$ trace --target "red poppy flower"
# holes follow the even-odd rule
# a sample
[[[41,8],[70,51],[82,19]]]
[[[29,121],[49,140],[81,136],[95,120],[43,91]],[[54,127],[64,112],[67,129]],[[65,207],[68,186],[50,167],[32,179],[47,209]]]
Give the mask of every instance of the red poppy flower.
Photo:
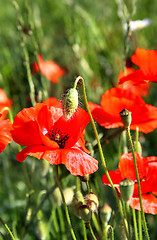
[[[121,88],[125,89],[134,93],[135,94],[142,96],[146,96],[148,93],[150,89],[150,84],[148,83],[139,83],[138,85],[138,83],[131,80],[129,80],[123,83],[124,84],[119,84],[118,87]],[[120,81],[123,77],[135,72],[135,69],[131,67],[126,67],[125,70],[125,75],[123,71],[124,70],[120,70],[118,77],[118,84]]]
[[[61,101],[60,102],[57,98],[53,97],[49,97],[51,98],[48,98],[42,102],[46,104],[49,106],[58,107],[58,108],[61,107],[62,104]]]
[[[12,139],[11,132],[10,132],[12,128],[12,125],[9,119],[5,119],[7,120],[0,120],[0,153],[2,152],[9,143],[11,143]],[[0,118],[1,116],[3,114],[0,114]]]
[[[8,98],[4,90],[2,89],[0,89],[0,113],[5,107],[10,108],[11,108],[12,102],[12,100],[8,99]],[[2,113],[0,118],[1,120],[6,118],[6,116],[8,112],[6,109],[5,111],[2,112],[4,113]]]
[[[157,186],[157,157],[153,157],[155,156],[144,158],[137,153],[135,154],[136,158],[139,175],[141,188],[141,192],[143,207],[145,213],[157,214],[157,199],[152,193],[156,192]],[[140,210],[140,206],[138,190],[138,185],[137,183],[135,170],[134,163],[132,155],[132,153],[125,153],[120,156],[120,159],[118,167],[119,168],[115,172],[113,171],[109,171],[109,174],[112,180],[114,185],[118,191],[119,192],[120,192],[119,187],[119,182],[127,178],[134,181],[134,192],[132,197],[129,201],[130,206],[135,209]],[[110,186],[109,182],[105,174],[102,178],[102,182],[105,184]]]
[[[47,79],[56,84],[57,82],[58,84],[59,78],[59,77],[63,76],[65,73],[63,69],[62,68],[61,69],[59,65],[52,61],[44,61],[42,56],[40,53],[38,56],[38,64],[35,62],[32,67],[33,69],[33,71],[37,72],[41,71],[41,74],[47,78]]]
[[[122,83],[126,81],[131,80],[137,83],[150,82],[157,82],[157,51],[153,50],[149,50],[141,49],[137,48],[135,52],[136,53],[132,55],[131,59],[133,63],[139,67],[139,69],[134,72],[120,79],[120,83]]]
[[[65,120],[63,116],[63,112],[62,108],[53,107],[42,103],[38,103],[35,107],[27,108],[24,109],[16,115],[13,125],[13,129],[12,134],[14,140],[18,143],[27,147],[17,154],[17,160],[21,162],[27,157],[27,155],[33,156],[39,159],[43,159],[47,160],[50,164],[65,164],[66,168],[74,175],[82,175],[90,174],[96,171],[98,167],[98,162],[87,153],[83,136],[84,130],[90,119],[89,114],[84,110],[78,107],[75,112],[69,120]]]
[[[139,131],[146,133],[148,133],[152,131],[156,128],[157,128],[157,108],[151,105],[145,103],[143,99],[139,96],[128,91],[124,89],[116,88],[112,88],[104,93],[102,96],[101,101],[101,106],[96,104],[90,103],[89,104],[90,109],[92,113],[94,120],[99,124],[104,127],[109,129],[112,128],[116,128],[122,126],[124,126],[122,122],[119,114],[124,108],[132,112],[132,121],[130,127],[130,129],[135,130],[137,126],[139,127]]]

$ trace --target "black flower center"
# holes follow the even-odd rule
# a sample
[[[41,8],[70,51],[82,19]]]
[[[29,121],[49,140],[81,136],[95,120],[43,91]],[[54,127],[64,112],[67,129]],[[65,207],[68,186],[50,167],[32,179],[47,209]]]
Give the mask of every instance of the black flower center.
[[[67,142],[69,138],[69,134],[66,134],[62,132],[58,129],[54,128],[56,129],[51,130],[50,129],[46,135],[50,138],[49,139],[54,141],[58,143],[56,144],[58,144],[60,148],[64,148],[66,143]]]

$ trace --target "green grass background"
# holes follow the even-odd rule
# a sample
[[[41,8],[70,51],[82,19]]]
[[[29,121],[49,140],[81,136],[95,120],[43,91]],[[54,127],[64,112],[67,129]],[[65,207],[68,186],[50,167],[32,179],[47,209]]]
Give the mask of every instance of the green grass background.
[[[27,34],[23,34],[25,40],[25,44],[31,64],[35,61],[38,52],[42,53],[45,60],[53,60],[66,70],[66,75],[61,79],[59,84],[55,85],[39,75],[33,76],[36,95],[39,96],[43,89],[43,81],[46,90],[48,90],[48,96],[54,96],[60,99],[68,88],[72,87],[76,76],[80,75],[85,78],[88,98],[89,101],[99,103],[102,95],[104,91],[116,85],[119,71],[122,67],[124,55],[124,40],[125,32],[123,28],[123,22],[129,19],[135,20],[139,19],[148,18],[152,19],[152,24],[148,27],[132,33],[131,37],[127,43],[128,50],[126,56],[131,56],[135,51],[136,47],[148,49],[157,49],[157,1],[143,0],[132,1],[108,0],[99,0],[95,1],[85,0],[17,0],[19,7],[16,11],[12,1],[8,0],[4,1],[0,0],[0,87],[5,90],[9,98],[13,99],[14,103],[13,108],[14,117],[22,108],[31,106],[29,94],[30,90],[27,75],[23,50],[23,43],[19,30],[19,18],[23,23],[24,28]],[[58,206],[51,193],[43,204],[42,208],[34,218],[26,231],[25,228],[26,223],[31,217],[40,203],[46,192],[50,190],[56,183],[54,168],[43,161],[39,161],[28,157],[23,164],[17,162],[16,157],[18,149],[15,143],[11,143],[0,155],[0,215],[8,225],[17,239],[35,240],[41,239],[45,240],[54,239],[72,239],[67,226],[63,206]],[[101,182],[103,171],[100,163],[99,170],[91,176],[90,184],[100,200],[100,204],[107,202],[115,209],[115,203],[109,188],[103,186]],[[108,144],[103,145],[103,150],[107,161],[108,169],[116,169],[118,163],[119,149],[119,141],[120,137],[119,135],[110,140]],[[143,148],[143,156],[156,155],[156,130],[146,135],[141,134],[140,138]],[[78,239],[83,239],[82,232],[82,225],[81,220],[74,216],[70,207],[70,212],[73,226]],[[147,215],[148,225],[151,239],[157,239],[156,216]],[[157,102],[156,85],[152,84],[151,90],[145,101],[157,107]],[[64,188],[75,186],[75,177],[68,175],[62,183]],[[0,226],[0,239],[10,239],[2,224]],[[94,135],[89,124],[87,128],[88,141],[94,142]],[[114,130],[106,130],[98,126],[99,133],[105,136],[114,133]],[[116,239],[121,239],[121,233],[117,225],[115,228]],[[63,176],[68,174],[63,165],[60,171]],[[84,106],[82,94],[80,89],[80,106]],[[99,159],[99,155],[96,150],[94,157]],[[118,215],[115,222],[118,225]],[[132,15],[133,8],[136,12]],[[92,239],[89,233],[88,239]],[[85,194],[86,189],[83,184]],[[41,100],[45,97],[41,96]]]

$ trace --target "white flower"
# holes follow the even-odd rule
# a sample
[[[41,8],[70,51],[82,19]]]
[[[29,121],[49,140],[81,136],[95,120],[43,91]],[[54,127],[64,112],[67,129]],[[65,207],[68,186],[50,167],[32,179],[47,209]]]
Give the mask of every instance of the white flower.
[[[130,30],[130,31],[134,31],[139,30],[150,25],[152,21],[150,19],[146,18],[142,20],[129,21],[131,22],[129,22]],[[124,29],[127,30],[127,25],[129,24],[125,23],[124,25]]]

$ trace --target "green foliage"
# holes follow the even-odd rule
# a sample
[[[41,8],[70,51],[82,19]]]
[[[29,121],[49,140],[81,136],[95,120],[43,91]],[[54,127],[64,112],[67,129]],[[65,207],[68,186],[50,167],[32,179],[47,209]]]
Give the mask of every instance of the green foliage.
[[[157,45],[157,33],[156,29],[157,15],[157,2],[148,0],[130,1],[126,1],[126,9],[124,6],[124,1],[118,0],[99,0],[95,1],[83,0],[79,1],[69,0],[26,0],[14,2],[0,0],[0,87],[5,90],[9,98],[13,99],[13,115],[15,116],[22,108],[31,106],[30,91],[30,87],[28,81],[24,49],[24,45],[29,57],[29,65],[37,60],[37,56],[38,52],[42,53],[45,59],[54,61],[66,70],[66,75],[61,79],[58,85],[48,82],[45,77],[37,75],[32,76],[36,95],[40,100],[39,93],[41,93],[41,100],[44,100],[44,87],[48,92],[48,96],[56,97],[60,99],[67,89],[72,87],[76,76],[81,75],[86,81],[88,100],[92,102],[99,103],[102,95],[104,91],[116,85],[119,71],[123,65],[123,59],[132,54],[137,47],[148,49],[155,49]],[[43,160],[39,161],[30,157],[22,164],[16,161],[16,155],[18,151],[16,144],[13,142],[0,156],[0,214],[12,231],[16,239],[37,240],[63,239],[64,240],[71,239],[71,235],[65,218],[63,205],[57,206],[52,196],[52,193],[56,186],[56,177],[52,167]],[[106,130],[98,126],[100,137],[107,139],[103,143],[103,148],[109,169],[116,169],[118,161],[120,134],[114,139],[115,130]],[[90,177],[90,186],[98,195],[101,205],[107,201],[116,212],[115,198],[111,194],[111,190],[103,185],[101,179],[104,172],[100,165],[99,170]],[[153,22],[150,26],[139,31],[133,32],[127,44],[128,50],[124,56],[124,38],[125,32],[123,28],[123,22],[128,20],[129,16],[133,20],[146,18],[150,18]],[[156,131],[147,135],[143,146],[146,146],[148,155],[156,155]],[[69,175],[64,166],[60,166],[60,174],[63,180],[61,181],[63,188],[75,186],[75,177]],[[83,239],[83,234],[80,230],[82,226],[81,220],[74,216],[71,207],[69,207],[73,227],[78,239]],[[147,216],[151,239],[156,239],[157,235],[157,231],[155,225],[156,217]],[[92,142],[95,151],[94,158],[99,159],[97,145],[94,141],[94,134],[91,130],[91,124],[87,128],[88,143]],[[156,103],[156,91],[152,91],[145,101]],[[8,234],[0,224],[0,239],[9,239]],[[122,239],[116,225],[115,229],[118,239]],[[83,105],[82,93],[80,91],[80,105]],[[114,219],[110,220],[119,222],[119,215]],[[87,190],[86,185],[83,183],[84,194]],[[130,15],[134,8],[135,12],[133,16]],[[109,135],[113,135],[107,142]],[[90,233],[88,232],[88,239],[90,239]],[[37,212],[39,205],[41,209]],[[46,195],[45,201],[42,201]],[[140,138],[143,139],[142,133]],[[22,30],[19,28],[23,26]]]

